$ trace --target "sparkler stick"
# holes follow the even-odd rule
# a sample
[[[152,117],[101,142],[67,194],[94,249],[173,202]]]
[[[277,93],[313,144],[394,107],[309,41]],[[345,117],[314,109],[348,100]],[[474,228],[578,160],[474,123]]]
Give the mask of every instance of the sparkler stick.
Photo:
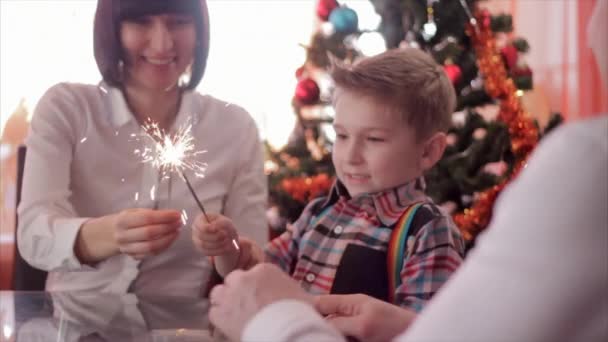
[[[209,222],[210,222],[209,218],[203,206],[190,183],[183,171],[179,171],[186,184],[190,192],[194,198],[197,204],[204,216],[208,223]]]

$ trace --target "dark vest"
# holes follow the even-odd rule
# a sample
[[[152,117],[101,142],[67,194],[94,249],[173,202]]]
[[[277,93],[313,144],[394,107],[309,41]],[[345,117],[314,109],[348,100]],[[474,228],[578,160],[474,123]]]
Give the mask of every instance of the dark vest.
[[[388,301],[388,293],[389,289],[388,280],[387,257],[387,250],[382,251],[359,245],[349,244],[346,248],[338,266],[330,294],[365,294],[384,301]],[[432,211],[423,205],[416,213],[412,222],[408,236],[416,235],[423,226],[435,217]]]

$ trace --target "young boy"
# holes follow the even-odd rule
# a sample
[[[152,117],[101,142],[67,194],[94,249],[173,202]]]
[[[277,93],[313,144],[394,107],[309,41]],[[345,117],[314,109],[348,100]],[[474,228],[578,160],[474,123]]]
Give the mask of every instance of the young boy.
[[[334,98],[336,139],[333,152],[333,162],[338,178],[328,197],[314,200],[308,205],[298,220],[285,232],[267,245],[264,253],[247,239],[239,238],[240,249],[232,247],[237,232],[228,218],[214,214],[209,224],[200,216],[194,224],[193,241],[202,252],[213,257],[216,268],[222,277],[235,268],[246,268],[263,261],[275,263],[297,280],[306,291],[316,294],[339,293],[363,293],[419,311],[463,261],[464,245],[459,232],[448,215],[441,211],[424,193],[423,173],[434,165],[442,156],[446,143],[445,132],[450,124],[450,117],[455,105],[455,93],[442,68],[426,53],[415,49],[393,50],[362,60],[350,67],[335,65],[331,72],[336,86]],[[396,269],[398,286],[389,289],[389,242],[398,222],[413,204],[422,204],[413,217],[405,249],[399,255],[403,267]]]

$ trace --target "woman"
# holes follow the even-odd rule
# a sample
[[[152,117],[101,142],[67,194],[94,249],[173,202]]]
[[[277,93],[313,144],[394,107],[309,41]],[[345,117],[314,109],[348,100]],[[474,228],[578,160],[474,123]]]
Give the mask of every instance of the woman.
[[[209,22],[205,0],[99,0],[94,23],[95,58],[103,79],[99,86],[61,83],[48,90],[37,106],[31,124],[19,215],[18,248],[26,260],[34,266],[49,271],[46,290],[92,290],[122,293],[127,291],[172,293],[196,296],[205,287],[211,269],[207,260],[193,248],[189,224],[200,211],[183,181],[176,173],[164,178],[152,165],[142,163],[136,152],[152,147],[152,139],[139,139],[144,133],[141,126],[150,120],[169,133],[190,125],[196,150],[207,150],[196,156],[198,163],[208,163],[204,178],[185,172],[208,212],[222,212],[236,220],[243,234],[259,241],[265,240],[266,225],[264,218],[266,191],[262,152],[255,123],[243,109],[193,91],[204,74],[209,44]]]

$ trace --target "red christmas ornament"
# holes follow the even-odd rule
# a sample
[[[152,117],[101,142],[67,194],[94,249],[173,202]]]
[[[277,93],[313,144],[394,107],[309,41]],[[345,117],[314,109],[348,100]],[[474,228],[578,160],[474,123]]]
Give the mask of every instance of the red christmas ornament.
[[[313,104],[318,102],[320,94],[320,90],[316,82],[309,78],[304,78],[297,83],[296,89],[295,96],[298,101],[303,104]]]
[[[449,79],[451,80],[452,84],[457,84],[460,80],[462,76],[462,72],[459,66],[455,64],[447,64],[445,65],[444,66],[444,70],[446,73]]]
[[[331,12],[336,8],[340,6],[336,0],[319,0],[317,4],[316,12],[318,17],[323,21],[327,21]]]
[[[508,69],[512,69],[516,66],[518,58],[518,52],[514,45],[507,45],[501,49],[501,54],[503,58],[504,59]]]

